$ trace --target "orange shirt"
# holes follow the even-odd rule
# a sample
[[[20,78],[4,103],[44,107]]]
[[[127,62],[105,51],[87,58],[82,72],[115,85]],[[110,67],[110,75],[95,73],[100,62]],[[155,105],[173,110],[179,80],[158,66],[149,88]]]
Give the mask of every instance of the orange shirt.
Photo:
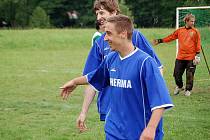
[[[162,39],[162,42],[169,42],[173,40],[178,39],[178,45],[179,43],[178,50],[177,59],[182,60],[193,60],[195,57],[196,53],[199,53],[201,48],[201,42],[200,35],[199,31],[195,28],[190,28],[182,27],[178,29],[175,32],[168,36]]]

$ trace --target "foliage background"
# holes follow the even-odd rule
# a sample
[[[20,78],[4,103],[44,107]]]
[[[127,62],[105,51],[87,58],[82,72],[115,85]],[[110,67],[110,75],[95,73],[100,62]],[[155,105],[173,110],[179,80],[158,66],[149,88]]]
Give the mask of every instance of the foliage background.
[[[49,18],[50,22],[50,27],[56,27],[60,28],[67,27],[94,27],[95,16],[92,10],[94,0],[0,0],[0,22],[5,21],[9,27],[20,28],[26,28],[30,27],[30,19],[33,14],[33,12],[37,7],[41,7],[46,13]],[[119,0],[121,9],[123,13],[130,16],[134,19],[136,26],[141,27],[175,27],[175,11],[176,7],[183,6],[203,6],[210,5],[210,1],[208,0],[158,0]],[[78,17],[79,17],[75,25],[70,25],[68,17],[66,12],[76,10],[78,13]]]

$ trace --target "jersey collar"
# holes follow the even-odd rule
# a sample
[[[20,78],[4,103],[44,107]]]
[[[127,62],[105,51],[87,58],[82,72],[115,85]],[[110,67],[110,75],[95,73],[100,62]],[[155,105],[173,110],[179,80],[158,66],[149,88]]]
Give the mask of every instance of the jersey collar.
[[[121,60],[122,60],[126,59],[130,57],[134,54],[139,50],[136,46],[135,49],[135,50],[126,56],[125,57],[121,57],[119,53],[119,56]]]

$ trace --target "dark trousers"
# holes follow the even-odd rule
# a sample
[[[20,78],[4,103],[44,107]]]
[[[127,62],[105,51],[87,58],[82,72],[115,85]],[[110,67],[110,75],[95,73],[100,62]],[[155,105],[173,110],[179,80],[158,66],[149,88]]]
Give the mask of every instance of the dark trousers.
[[[196,69],[196,65],[193,64],[193,60],[180,60],[176,59],[175,63],[174,74],[173,74],[176,84],[179,88],[182,88],[183,87],[183,83],[182,76],[186,68],[186,85],[185,90],[187,90],[191,91],[193,87],[194,74]]]

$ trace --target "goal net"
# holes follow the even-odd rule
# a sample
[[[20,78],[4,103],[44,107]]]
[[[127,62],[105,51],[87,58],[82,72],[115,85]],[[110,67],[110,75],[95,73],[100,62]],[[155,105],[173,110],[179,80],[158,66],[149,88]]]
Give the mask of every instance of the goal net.
[[[209,72],[207,66],[208,63],[208,67],[210,64],[210,6],[203,6],[201,7],[178,7],[176,10],[176,28],[178,28],[185,25],[184,21],[183,23],[183,18],[184,18],[186,14],[191,13],[194,15],[195,15],[196,20],[195,21],[195,27],[199,30],[201,35],[201,39],[202,47],[204,54],[201,52],[201,53],[203,56],[201,58],[201,62],[199,66],[198,67],[199,77],[202,79],[209,79],[209,75],[208,74]],[[178,40],[176,44],[177,48],[177,53],[178,51]],[[206,61],[204,60],[204,56],[205,55]],[[207,61],[207,64],[206,63]]]

